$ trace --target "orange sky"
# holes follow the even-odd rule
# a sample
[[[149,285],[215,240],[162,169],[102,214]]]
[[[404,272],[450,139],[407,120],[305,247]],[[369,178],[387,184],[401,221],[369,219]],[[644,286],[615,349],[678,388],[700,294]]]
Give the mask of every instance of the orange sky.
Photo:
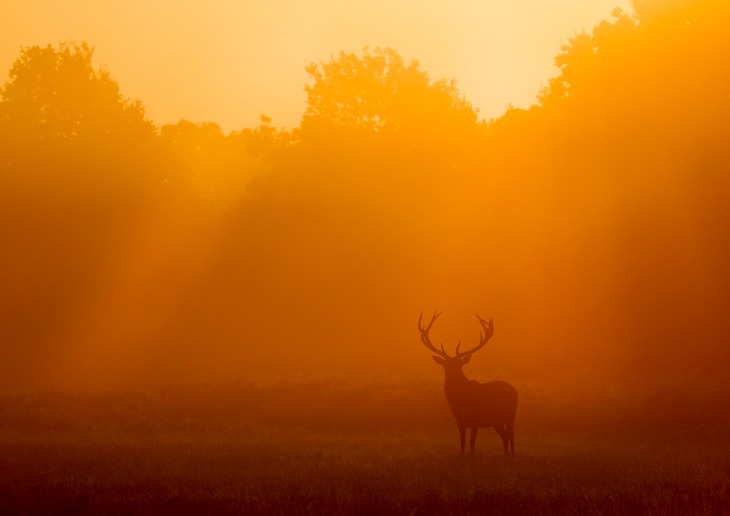
[[[85,40],[96,46],[96,63],[106,65],[120,84],[125,95],[142,100],[150,117],[157,123],[175,122],[180,119],[217,122],[227,131],[257,125],[261,112],[273,117],[275,125],[291,127],[298,123],[304,108],[305,66],[314,61],[323,61],[341,50],[357,51],[366,46],[391,46],[408,59],[416,58],[433,77],[456,77],[461,90],[486,118],[500,116],[508,102],[519,108],[532,104],[539,89],[554,72],[553,57],[567,38],[609,17],[613,7],[630,8],[629,0],[521,0],[517,1],[453,0],[445,2],[414,0],[370,0],[366,2],[275,0],[248,2],[225,0],[134,0],[118,1],[70,0],[52,3],[45,0],[4,0],[0,28],[0,67],[4,79],[21,46]]]

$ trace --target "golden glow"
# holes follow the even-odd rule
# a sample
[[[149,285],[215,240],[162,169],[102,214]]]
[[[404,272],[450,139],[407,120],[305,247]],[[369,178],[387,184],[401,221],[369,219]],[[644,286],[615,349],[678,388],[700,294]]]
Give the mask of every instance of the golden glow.
[[[87,2],[76,9],[23,11],[15,4],[16,23],[1,34],[21,45],[0,96],[0,233],[6,249],[1,258],[5,373],[0,386],[114,386],[333,371],[435,373],[416,335],[416,319],[420,311],[445,310],[433,340],[453,349],[458,339],[477,340],[474,312],[495,317],[495,339],[469,366],[471,376],[536,377],[582,370],[642,375],[691,367],[711,371],[728,358],[725,316],[730,290],[728,228],[728,71],[720,65],[729,45],[724,26],[729,9],[709,1],[660,0],[635,3],[636,12],[618,10],[584,35],[570,31],[593,19],[583,3],[534,2],[533,7],[483,7],[483,3],[399,4],[384,16],[385,2],[350,10],[334,3],[269,3],[257,9],[221,3],[167,5],[130,2],[111,8]],[[487,124],[475,111],[486,102],[529,103],[541,82],[546,86],[529,109],[510,109]],[[556,56],[555,76],[522,60],[538,43]],[[45,44],[64,38],[89,39],[86,43]],[[531,70],[523,82],[509,67]],[[286,119],[293,128],[276,129]]]
[[[539,90],[555,72],[553,58],[567,38],[592,26],[608,16],[615,6],[629,10],[629,0],[534,0],[515,2],[482,2],[470,0],[439,2],[375,0],[355,3],[332,0],[245,2],[225,0],[183,2],[168,0],[151,2],[143,0],[100,2],[93,0],[72,0],[61,3],[38,0],[5,0],[0,28],[0,70],[8,70],[21,47],[66,41],[88,41],[96,47],[95,62],[109,67],[126,95],[143,100],[149,116],[157,123],[173,123],[180,119],[218,122],[227,132],[255,125],[261,112],[273,117],[274,125],[296,126],[304,109],[304,67],[313,62],[324,61],[341,50],[358,51],[366,46],[396,48],[405,58],[418,59],[433,78],[456,77],[462,91],[487,119],[501,115],[508,103],[523,108],[533,103]]]

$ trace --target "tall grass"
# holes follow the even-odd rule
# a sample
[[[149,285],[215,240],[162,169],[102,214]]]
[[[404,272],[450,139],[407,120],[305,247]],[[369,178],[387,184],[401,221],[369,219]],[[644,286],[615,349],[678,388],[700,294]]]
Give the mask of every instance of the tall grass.
[[[87,514],[525,514],[730,514],[730,436],[728,383],[722,379],[671,379],[654,384],[590,379],[516,383],[521,395],[516,428],[516,457],[504,459],[501,441],[492,429],[480,429],[475,458],[459,456],[458,435],[438,381],[332,378],[252,383],[222,383],[147,391],[92,393],[45,392],[0,396],[0,514],[72,513]]]
[[[459,456],[456,431],[331,433],[249,427],[238,433],[164,433],[152,435],[73,432],[64,434],[4,435],[0,439],[0,509],[3,514],[62,513],[156,513],[321,514],[616,514],[639,513],[670,514],[714,514],[730,512],[730,458],[727,440],[707,442],[690,437],[604,438],[582,434],[523,435],[515,459],[504,459],[496,433],[482,431],[475,458]]]

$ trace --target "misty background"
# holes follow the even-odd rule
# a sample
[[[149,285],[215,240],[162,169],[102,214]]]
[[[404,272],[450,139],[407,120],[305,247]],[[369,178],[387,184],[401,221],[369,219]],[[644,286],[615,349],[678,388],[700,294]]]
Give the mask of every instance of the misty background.
[[[479,326],[473,312],[495,318],[495,336],[468,366],[467,375],[478,378],[546,378],[569,374],[649,376],[726,373],[729,358],[727,312],[730,305],[729,160],[730,71],[726,65],[730,8],[709,0],[634,1],[633,13],[618,11],[591,31],[571,37],[555,60],[560,71],[529,109],[510,108],[499,118],[483,122],[453,80],[432,78],[421,66],[384,47],[341,53],[307,68],[307,108],[298,127],[281,130],[264,114],[258,126],[225,133],[215,122],[182,121],[157,127],[146,117],[142,101],[125,97],[111,70],[95,67],[92,44],[71,42],[22,48],[0,92],[0,389],[144,387],[184,382],[342,372],[421,377],[440,374],[418,339],[416,324],[421,311],[445,310],[431,336],[452,352],[457,341],[477,342]]]

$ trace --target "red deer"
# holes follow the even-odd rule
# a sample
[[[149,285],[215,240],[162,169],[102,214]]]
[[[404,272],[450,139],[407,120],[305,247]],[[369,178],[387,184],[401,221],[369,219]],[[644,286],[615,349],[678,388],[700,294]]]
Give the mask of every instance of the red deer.
[[[483,347],[492,336],[494,331],[492,317],[487,321],[476,315],[484,331],[477,346],[467,351],[459,351],[461,342],[457,345],[455,357],[449,356],[441,344],[441,351],[430,342],[429,331],[440,314],[435,312],[425,329],[422,324],[423,312],[418,323],[422,343],[435,354],[433,358],[437,363],[443,366],[445,375],[444,390],[448,404],[456,420],[460,435],[461,454],[464,454],[466,430],[471,428],[470,444],[473,457],[478,427],[493,427],[502,438],[505,456],[508,456],[508,443],[511,447],[511,455],[514,456],[514,422],[517,408],[518,394],[515,388],[503,381],[495,381],[483,383],[468,379],[461,369],[470,360],[472,355]]]

